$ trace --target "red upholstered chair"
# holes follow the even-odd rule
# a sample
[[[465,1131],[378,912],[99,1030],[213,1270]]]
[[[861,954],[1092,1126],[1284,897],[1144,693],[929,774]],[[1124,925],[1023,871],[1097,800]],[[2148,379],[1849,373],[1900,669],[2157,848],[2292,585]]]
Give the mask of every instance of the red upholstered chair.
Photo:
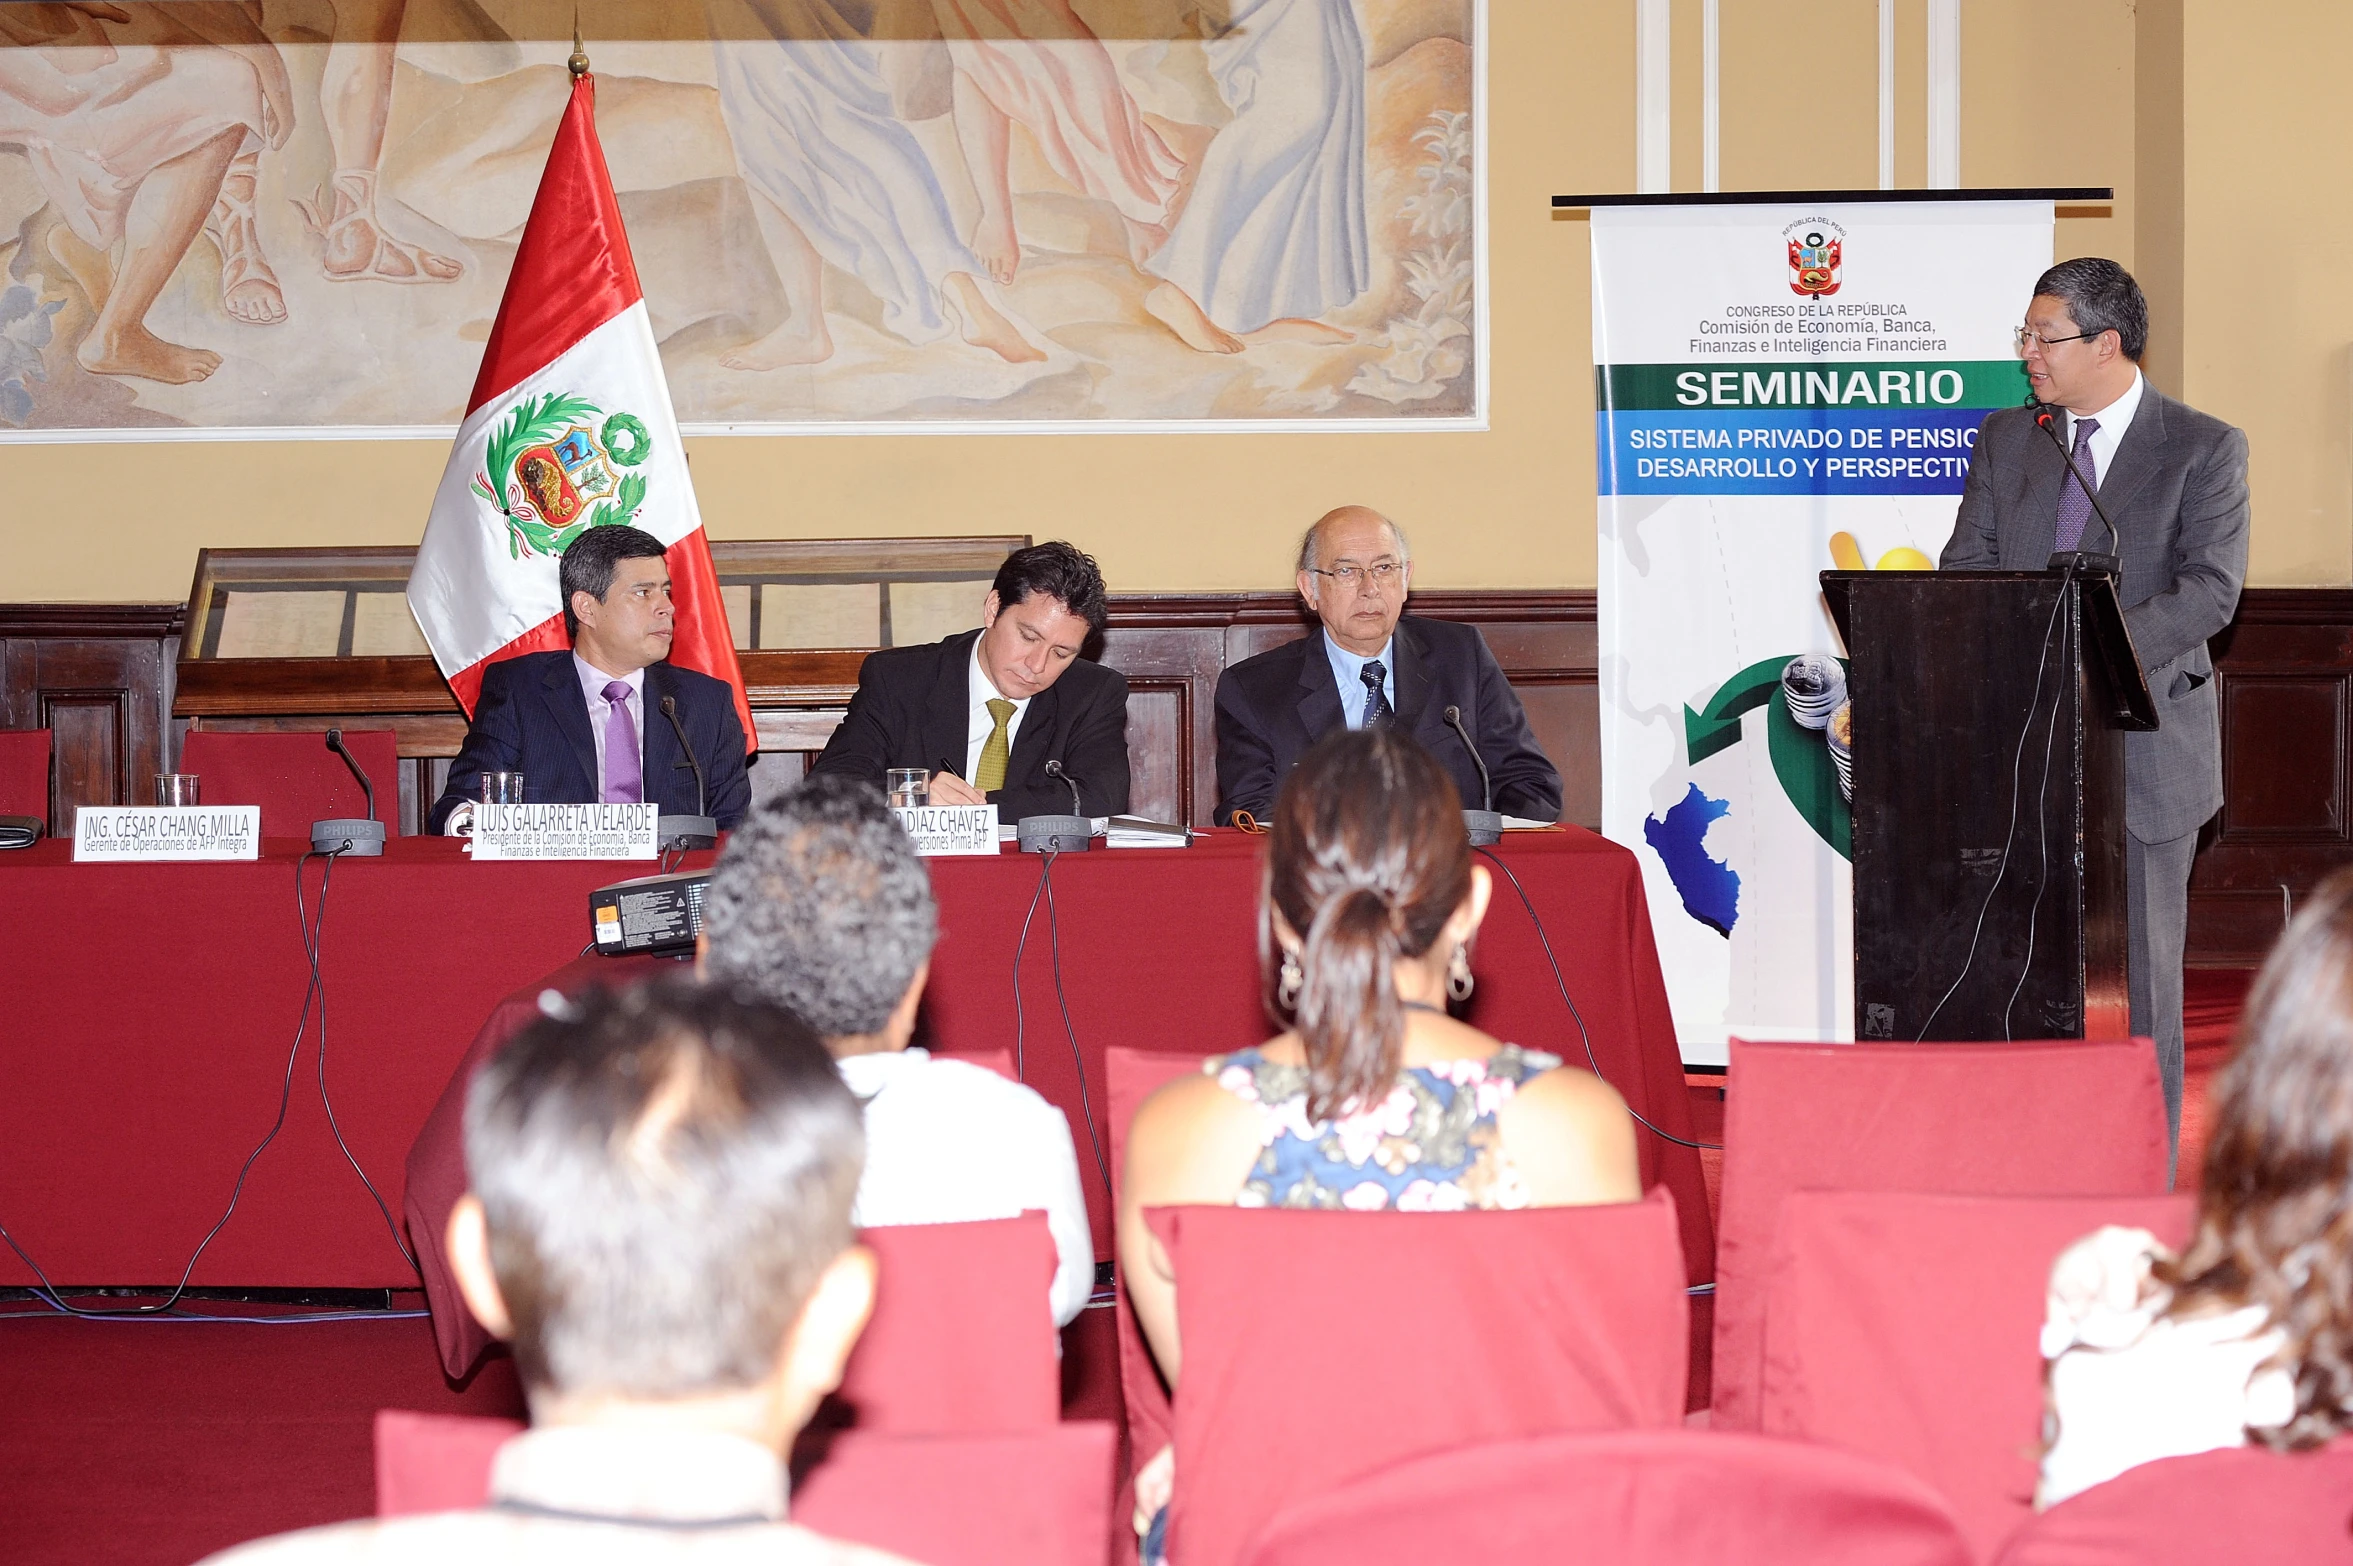
[[[1115,1326],[1131,1467],[1141,1467],[1173,1439],[1174,1418],[1167,1391],[1138,1326],[1126,1289],[1120,1288],[1115,1299]],[[1107,1118],[1114,1213],[1123,1185],[1127,1133],[1138,1106],[1165,1082],[1200,1069],[1205,1057],[1113,1047],[1106,1049]]]
[[[1016,1219],[868,1229],[860,1237],[879,1258],[876,1310],[850,1357],[838,1395],[860,1431],[931,1434],[998,1432],[1052,1426],[1060,1417],[1060,1366],[1049,1294],[1058,1256],[1043,1213],[1029,1212]]]
[[[823,1460],[795,1482],[791,1518],[825,1535],[878,1548],[929,1566],[1103,1566],[1110,1550],[1116,1427],[1106,1422],[1073,1422],[996,1435],[922,1436],[849,1432],[837,1438]]]
[[[2148,1463],[2070,1498],[2026,1523],[1990,1558],[1993,1566],[2238,1566],[2246,1562],[2353,1563],[2353,1444],[2342,1439],[2314,1452],[2279,1455],[2256,1447],[2224,1450]]]
[[[2156,1195],[2166,1190],[2167,1130],[2153,1047],[2148,1041],[1906,1045],[1758,1043],[1735,1039],[1730,1045],[1713,1342],[1713,1422],[1717,1428],[1757,1428],[1761,1334],[1776,1232],[1786,1195],[1800,1189],[1905,1191],[1989,1195]]]
[[[0,815],[30,815],[42,820],[47,831],[55,824],[49,823],[52,732],[45,729],[0,730]]]
[[[373,1422],[377,1518],[480,1507],[487,1496],[490,1471],[497,1448],[526,1427],[512,1419],[434,1414],[390,1409],[378,1411]]]
[[[1174,1267],[1185,1360],[1175,1399],[1176,1486],[1169,1533],[1171,1558],[1191,1566],[1223,1566],[1282,1507],[1404,1457],[1476,1442],[1580,1430],[1680,1427],[1688,1361],[1686,1271],[1672,1198],[1660,1187],[1639,1203],[1439,1214],[1279,1211],[1194,1206],[1151,1209],[1148,1216]]]
[[[2051,1264],[2066,1246],[2106,1223],[2146,1228],[2178,1250],[2195,1220],[2192,1197],[1988,1197],[1797,1191],[1785,1201],[1776,1264],[1765,1303],[1761,1415],[1764,1434],[1834,1443],[1904,1468],[1943,1495],[1981,1560],[2030,1516],[2044,1388],[2038,1340]]]
[[[1568,1561],[1660,1566],[1969,1566],[1972,1557],[1937,1496],[1900,1470],[1831,1449],[1724,1433],[1673,1429],[1563,1435],[1464,1447],[1385,1467],[1281,1511],[1238,1557],[1241,1566],[1425,1566],[1432,1562],[1478,1562],[1485,1566],[1553,1566]]]
[[[320,819],[365,817],[366,797],[341,758],[324,747],[324,732],[261,733],[191,730],[183,742],[179,770],[199,775],[205,805],[259,805],[262,836],[308,838],[311,824]],[[395,735],[389,731],[345,731],[342,742],[369,776],[376,792],[378,818],[396,835],[399,812],[399,760]]]
[[[1078,1422],[996,1435],[926,1436],[842,1432],[793,1486],[791,1517],[820,1533],[888,1550],[933,1566],[1101,1566],[1108,1550],[1115,1428],[1106,1423]],[[486,1498],[496,1448],[524,1427],[509,1420],[382,1411],[376,1418],[377,1516],[478,1507]]]

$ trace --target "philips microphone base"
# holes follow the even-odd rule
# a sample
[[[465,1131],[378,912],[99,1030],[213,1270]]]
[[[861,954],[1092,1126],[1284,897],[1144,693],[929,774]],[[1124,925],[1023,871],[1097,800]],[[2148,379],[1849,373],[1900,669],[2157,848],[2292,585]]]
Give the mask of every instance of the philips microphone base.
[[[1469,841],[1472,846],[1489,846],[1499,843],[1503,834],[1503,817],[1497,812],[1482,809],[1464,808],[1462,814]]]
[[[719,829],[714,818],[696,815],[678,815],[664,813],[657,818],[657,839],[660,849],[707,849],[715,847]]]
[[[386,828],[382,822],[365,818],[332,818],[313,822],[310,831],[312,851],[320,853],[338,853],[346,857],[379,857],[385,852]]]
[[[1070,815],[1038,815],[1020,819],[1016,825],[1018,848],[1025,853],[1088,851],[1093,841],[1093,824],[1087,817]]]

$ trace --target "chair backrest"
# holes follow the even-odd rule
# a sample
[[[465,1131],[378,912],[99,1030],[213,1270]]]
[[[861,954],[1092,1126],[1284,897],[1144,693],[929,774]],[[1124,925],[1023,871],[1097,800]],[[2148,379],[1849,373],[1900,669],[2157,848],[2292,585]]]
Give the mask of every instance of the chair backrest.
[[[885,1434],[861,1431],[839,1432],[792,1488],[791,1517],[822,1534],[880,1548],[935,1566],[1104,1566],[1111,1538],[1110,1508],[1116,1429],[1105,1422],[1073,1422],[1017,1432],[960,1436]],[[524,1428],[513,1420],[384,1411],[375,1420],[378,1517],[478,1507],[487,1499],[491,1467],[497,1448]]]
[[[1058,1258],[1044,1213],[1030,1212],[1013,1219],[867,1229],[860,1239],[878,1255],[879,1273],[875,1310],[850,1357],[838,1396],[862,1431],[905,1433],[982,1433],[1029,1429],[1056,1424],[1060,1410],[1060,1363],[1049,1294]]]
[[[499,1447],[526,1427],[513,1419],[435,1414],[388,1409],[378,1411],[374,1420],[375,1515],[380,1518],[478,1507],[486,1500],[491,1464]]]
[[[46,830],[54,829],[49,820],[52,731],[45,729],[0,730],[0,815],[29,815],[41,819]]]
[[[2353,1443],[2342,1439],[2316,1451],[2288,1454],[2244,1447],[2160,1460],[2139,1466],[2067,1499],[2021,1526],[1991,1558],[1992,1566],[2235,1566],[2244,1562],[2353,1562]]]
[[[1122,1395],[1132,1466],[1140,1467],[1173,1439],[1174,1417],[1167,1390],[1137,1323],[1125,1288],[1120,1288],[1115,1299],[1115,1325]],[[1124,1178],[1124,1160],[1128,1129],[1140,1104],[1165,1082],[1199,1070],[1205,1057],[1116,1047],[1106,1049],[1107,1122],[1115,1224]]]
[[[1900,1470],[1837,1450],[1711,1431],[1667,1429],[1551,1436],[1459,1448],[1386,1467],[1284,1509],[1237,1557],[1242,1566],[1422,1566],[1431,1561],[1478,1561],[1484,1566],[1549,1566],[1567,1560],[1677,1566],[1966,1566],[1973,1559],[1938,1497]]]
[[[2156,1195],[2166,1190],[2167,1128],[2153,1047],[2148,1041],[1848,1046],[1734,1041],[1730,1045],[1712,1356],[1713,1422],[1717,1428],[1756,1429],[1762,1316],[1776,1233],[1786,1195],[1800,1189],[1901,1191],[1991,1195]]]
[[[1834,1443],[1902,1467],[1940,1492],[1981,1559],[2030,1516],[2043,1402],[2042,1362],[2038,1342],[2051,1266],[2062,1249],[2105,1223],[2147,1228],[2169,1247],[2179,1248],[2195,1220],[2192,1197],[1974,1197],[1892,1193],[1796,1192],[1785,1203],[1776,1268],[1764,1308],[1761,1426],[1765,1434]]]
[[[1104,1566],[1111,1550],[1113,1472],[1118,1431],[1108,1422],[1073,1421],[1027,1431],[986,1435],[928,1436],[848,1432],[834,1439],[822,1460],[794,1482],[791,1518],[826,1536],[878,1548],[927,1566]]]
[[[315,820],[360,817],[367,814],[365,796],[341,758],[324,747],[324,732],[264,733],[191,730],[183,742],[179,770],[199,775],[205,805],[259,805],[263,837],[307,837]],[[391,731],[345,731],[342,741],[369,776],[376,793],[377,816],[396,834],[399,815],[399,761],[396,737]]]
[[[1185,1358],[1175,1398],[1176,1477],[1169,1553],[1189,1566],[1220,1566],[1283,1505],[1407,1456],[1472,1442],[1581,1430],[1681,1426],[1688,1364],[1686,1270],[1672,1198],[1662,1186],[1638,1203],[1441,1214],[1369,1213],[1168,1207],[1147,1214],[1173,1265]]]

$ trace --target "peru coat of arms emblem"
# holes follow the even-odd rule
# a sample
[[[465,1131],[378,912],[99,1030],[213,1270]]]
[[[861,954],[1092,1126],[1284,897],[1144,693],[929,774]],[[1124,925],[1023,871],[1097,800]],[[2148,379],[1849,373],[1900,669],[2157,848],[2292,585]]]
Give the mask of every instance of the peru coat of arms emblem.
[[[495,428],[471,486],[502,518],[513,559],[560,555],[587,528],[631,521],[641,509],[647,492],[647,477],[639,470],[651,453],[651,439],[643,422],[627,412],[607,413],[585,398],[564,392],[523,398]]]
[[[1844,231],[1836,225],[1817,220],[1793,225],[1785,230],[1790,286],[1794,293],[1803,297],[1824,297],[1838,293],[1840,285]]]

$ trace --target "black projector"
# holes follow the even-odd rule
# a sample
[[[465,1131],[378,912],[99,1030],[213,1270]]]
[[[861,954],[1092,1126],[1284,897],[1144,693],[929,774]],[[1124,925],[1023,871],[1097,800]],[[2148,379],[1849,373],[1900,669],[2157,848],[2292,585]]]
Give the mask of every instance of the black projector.
[[[702,925],[702,902],[711,877],[709,870],[650,876],[623,881],[591,891],[590,902],[593,947],[604,956],[692,954]]]

